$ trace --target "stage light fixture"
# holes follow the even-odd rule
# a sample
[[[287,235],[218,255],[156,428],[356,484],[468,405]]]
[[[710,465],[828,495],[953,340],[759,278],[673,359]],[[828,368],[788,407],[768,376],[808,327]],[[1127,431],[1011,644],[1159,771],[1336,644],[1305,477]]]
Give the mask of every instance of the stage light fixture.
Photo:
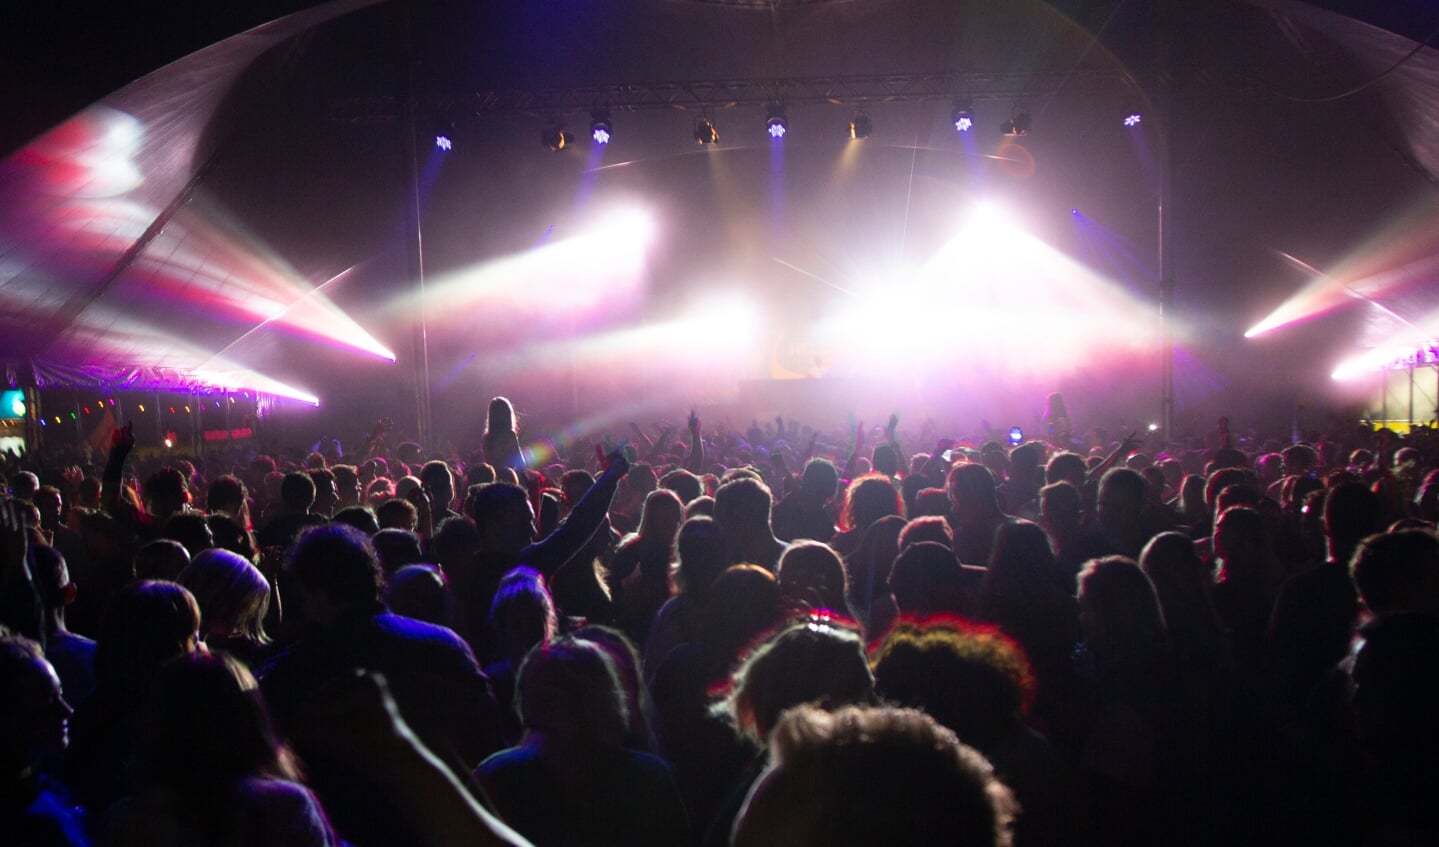
[[[1142,120],[1142,115],[1138,113],[1131,113],[1125,117],[1123,122],[1126,127],[1133,127],[1139,125]]]
[[[1024,109],[1017,109],[1008,120],[1001,124],[1002,134],[1006,136],[1028,136],[1031,126],[1031,118],[1029,112]]]
[[[443,151],[451,151],[453,144],[449,136],[442,134],[435,136],[435,143],[437,148]]]
[[[776,102],[772,102],[766,106],[767,116],[767,132],[773,140],[782,139],[787,131],[787,122],[784,104]]]
[[[852,139],[862,139],[868,137],[872,131],[872,123],[870,117],[863,112],[859,112],[854,115],[849,124],[849,137]]]
[[[611,115],[608,110],[597,110],[591,113],[591,129],[593,141],[598,144],[608,144],[612,136],[612,128]]]
[[[694,137],[697,142],[702,145],[707,144],[714,144],[718,142],[719,138],[718,132],[711,120],[706,117],[699,120],[696,124],[694,132]]]
[[[967,100],[956,100],[952,114],[952,121],[957,131],[962,133],[970,131],[974,124],[971,102]]]
[[[575,137],[564,130],[562,125],[556,124],[545,127],[541,133],[541,144],[553,152],[558,152],[573,144]]]

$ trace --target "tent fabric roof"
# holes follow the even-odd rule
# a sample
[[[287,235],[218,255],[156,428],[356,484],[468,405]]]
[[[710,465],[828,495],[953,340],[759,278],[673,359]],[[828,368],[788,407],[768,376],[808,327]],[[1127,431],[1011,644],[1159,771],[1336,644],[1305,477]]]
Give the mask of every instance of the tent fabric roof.
[[[246,224],[192,196],[216,161],[224,162],[238,102],[306,67],[302,37],[377,0],[340,0],[300,12],[225,40],[151,73],[76,115],[0,162],[0,360],[38,362],[47,381],[82,379],[124,385],[148,373],[154,379],[267,389],[250,356],[257,334],[303,332],[321,323],[342,343],[384,356],[387,351],[282,258],[251,237]],[[851,68],[870,73],[1005,68],[1027,51],[1030,71],[1072,68],[1096,62],[1090,43],[1058,15],[1024,17],[1030,6],[875,0],[787,5],[781,29],[776,15],[713,4],[630,0],[576,12],[574,20],[553,27],[537,4],[472,4],[466,23],[486,29],[474,53],[464,52],[469,29],[447,26],[443,16],[464,4],[415,4],[417,33],[440,41],[419,71],[429,85],[442,73],[456,72],[463,86],[532,88],[656,80],[814,76]],[[1439,165],[1439,51],[1345,16],[1291,0],[1228,3],[1228,19],[1269,31],[1243,35],[1245,43],[1290,43],[1288,53],[1244,58],[1263,80],[1300,57],[1325,66],[1313,90],[1284,96],[1315,99],[1357,88],[1353,98],[1382,103],[1389,148],[1432,184]],[[1437,313],[1439,286],[1427,285],[1439,244],[1422,243],[1393,265],[1358,279],[1338,279],[1422,327]],[[334,72],[338,95],[364,94],[344,72]],[[1273,74],[1286,85],[1297,77],[1291,68]],[[1023,36],[1004,41],[997,34],[1018,28]],[[583,58],[549,62],[547,56],[578,54]],[[1379,284],[1384,270],[1401,285]]]

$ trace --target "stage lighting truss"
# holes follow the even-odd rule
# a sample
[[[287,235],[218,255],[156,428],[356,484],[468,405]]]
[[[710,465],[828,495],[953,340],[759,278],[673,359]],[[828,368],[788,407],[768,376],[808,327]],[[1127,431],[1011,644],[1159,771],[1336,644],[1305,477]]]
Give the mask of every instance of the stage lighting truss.
[[[861,111],[855,113],[849,124],[849,137],[856,140],[868,137],[872,131],[872,124],[870,116],[866,113]]]
[[[541,132],[541,144],[552,152],[558,152],[573,144],[574,136],[567,132],[561,124],[549,124]]]
[[[968,132],[973,128],[974,122],[971,101],[966,99],[956,99],[952,112],[952,122],[957,132]]]
[[[781,140],[787,132],[787,122],[785,106],[782,102],[775,101],[767,104],[766,109],[767,114],[766,123],[766,131],[773,140]]]
[[[702,145],[709,144],[716,144],[719,140],[719,135],[712,121],[707,117],[703,117],[696,122],[694,133],[694,137],[697,142]]]
[[[1013,137],[1028,136],[1031,126],[1031,117],[1029,112],[1021,107],[1016,107],[1010,118],[1001,125],[1002,135]]]
[[[613,132],[611,114],[608,109],[603,110],[596,110],[591,113],[591,134],[595,143],[603,145],[609,143]]]

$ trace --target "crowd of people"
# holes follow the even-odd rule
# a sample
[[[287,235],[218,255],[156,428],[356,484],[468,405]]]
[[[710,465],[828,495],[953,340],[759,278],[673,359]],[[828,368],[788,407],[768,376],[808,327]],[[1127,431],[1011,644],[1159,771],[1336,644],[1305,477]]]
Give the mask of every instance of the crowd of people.
[[[1067,413],[1053,416],[1048,440],[954,439],[898,426],[813,428],[779,418],[741,430],[632,424],[624,442],[521,432],[510,401],[496,397],[475,453],[451,456],[378,435],[349,458],[336,451],[194,457],[138,456],[128,426],[93,463],[43,455],[6,463],[0,517],[0,723],[4,843],[28,845],[736,845],[1439,844],[1439,451],[1423,429],[1403,437],[1357,427],[1286,442],[1232,437],[1227,426],[1189,442],[1074,436]]]

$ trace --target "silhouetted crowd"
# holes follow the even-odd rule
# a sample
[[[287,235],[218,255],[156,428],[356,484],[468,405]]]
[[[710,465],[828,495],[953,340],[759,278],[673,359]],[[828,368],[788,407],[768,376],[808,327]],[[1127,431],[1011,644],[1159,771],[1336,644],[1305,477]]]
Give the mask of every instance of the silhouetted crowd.
[[[561,442],[521,429],[509,400],[494,398],[479,450],[450,456],[392,436],[383,421],[350,456],[328,440],[311,452],[219,453],[190,459],[137,449],[129,427],[117,431],[107,456],[7,458],[0,507],[0,731],[4,786],[0,842],[19,845],[928,845],[1415,845],[1439,843],[1439,442],[1423,428],[1404,436],[1357,427],[1283,443],[1217,430],[1186,443],[1071,436],[1067,414],[1050,415],[1047,440],[940,437],[935,426],[814,428],[781,418],[739,430],[661,423]]]

